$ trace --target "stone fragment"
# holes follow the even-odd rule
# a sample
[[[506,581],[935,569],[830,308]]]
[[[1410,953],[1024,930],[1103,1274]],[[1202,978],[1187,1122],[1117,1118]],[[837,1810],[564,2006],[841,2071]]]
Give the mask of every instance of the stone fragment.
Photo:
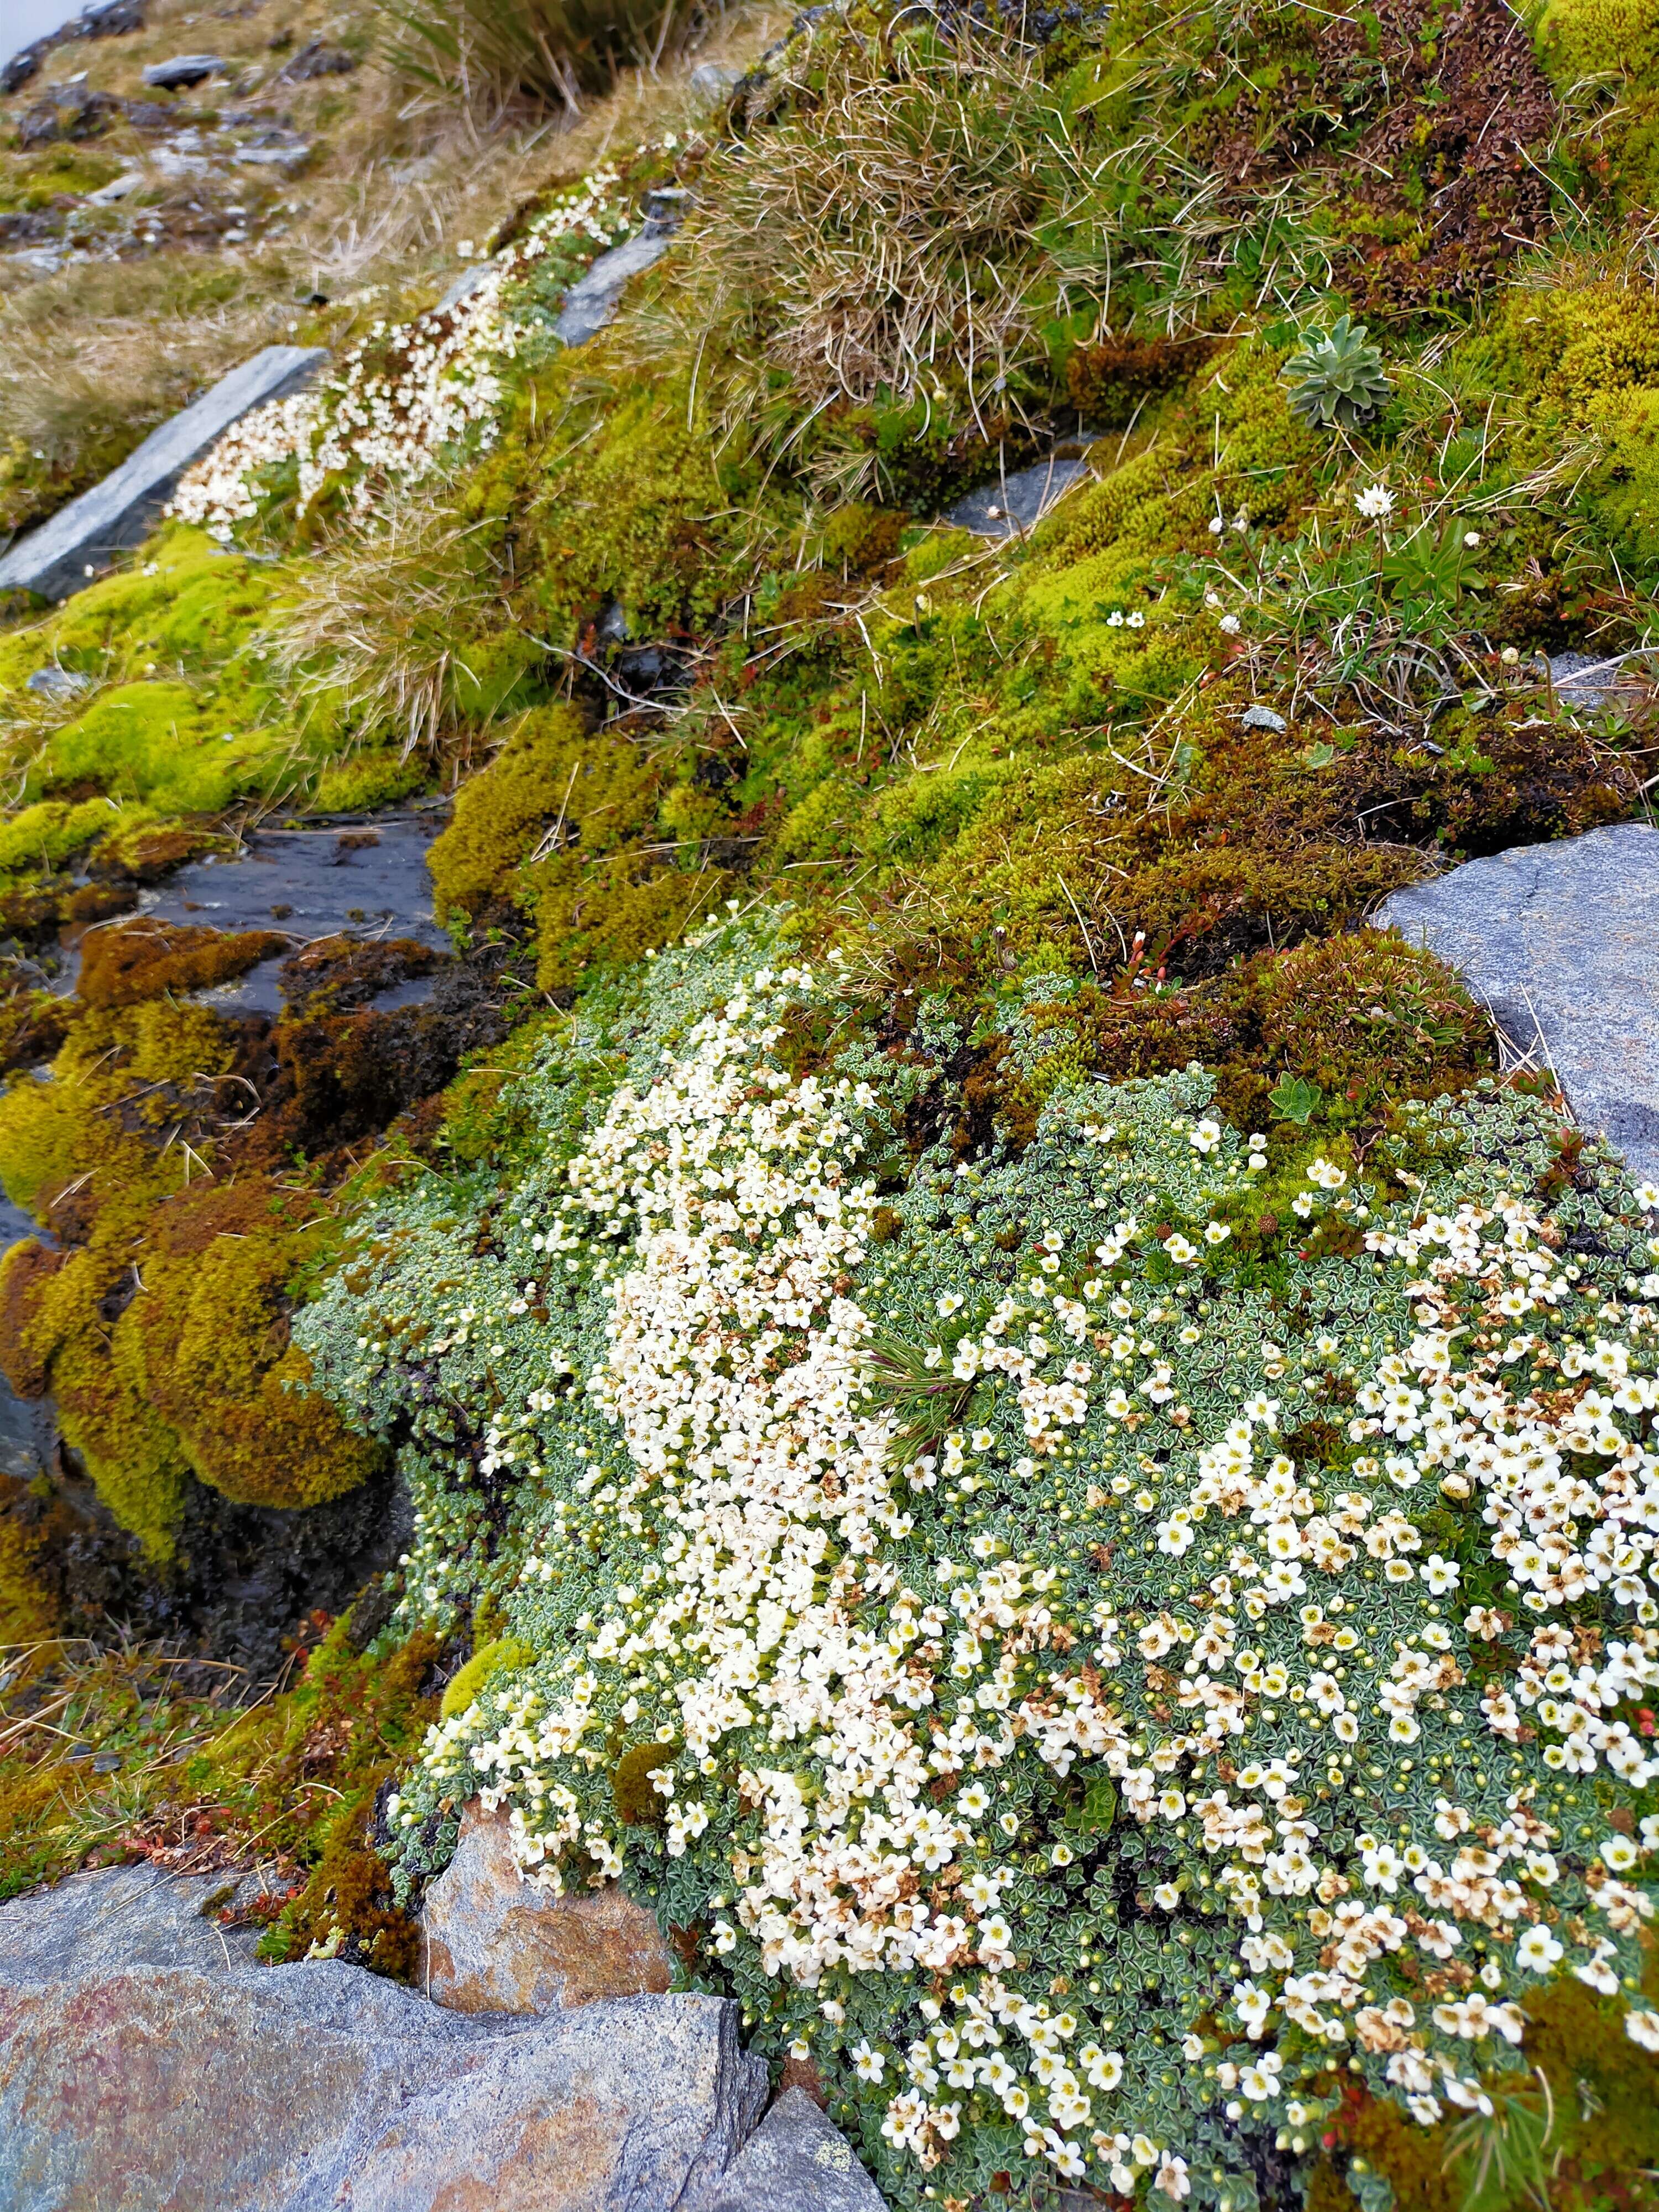
[[[226,70],[227,65],[222,58],[209,52],[176,56],[144,68],[142,73],[143,84],[155,89],[169,90],[189,88]]]
[[[142,541],[183,471],[208,450],[229,426],[254,406],[290,392],[310,377],[326,357],[325,349],[274,345],[252,356],[146,439],[112,474],[22,538],[0,562],[0,592],[21,589],[58,599],[82,586],[89,567],[96,574],[118,552]]]
[[[598,258],[580,279],[570,288],[555,326],[555,335],[567,346],[574,347],[589,340],[614,319],[626,283],[654,264],[668,248],[668,233],[648,228]]]
[[[133,1891],[127,1869],[96,1874],[5,1908],[0,1924],[0,2212],[70,2212],[70,2207],[167,2207],[174,2212],[665,2212],[706,2198],[746,2141],[765,2102],[765,2066],[739,2050],[736,2006],[697,1996],[617,1999],[544,2019],[466,2018],[338,1960],[266,1968],[198,1956],[195,1928],[155,1889]],[[120,1952],[152,1954],[171,1942],[175,1965],[124,1962]]]
[[[349,74],[358,67],[356,57],[343,48],[327,46],[320,39],[312,38],[280,70],[272,82],[277,84],[310,81],[327,76]]]
[[[1399,891],[1384,902],[1376,919],[1445,959],[1491,1011],[1503,1034],[1506,1059],[1553,1071],[1577,1120],[1619,1146],[1638,1177],[1659,1176],[1659,829],[1631,822],[1468,862],[1431,882]]]
[[[1574,650],[1547,656],[1551,684],[1559,705],[1582,713],[1595,713],[1612,702],[1631,707],[1640,702],[1645,695],[1641,684],[1625,672],[1628,665],[1650,657],[1641,652],[1600,656]]]
[[[1091,475],[1084,460],[1053,459],[1007,476],[963,497],[945,513],[945,522],[994,540],[1024,533],[1035,526],[1073,485]]]
[[[465,1810],[455,1857],[427,1893],[422,1916],[425,1941],[422,1984],[435,2002],[458,2012],[542,2013],[583,2006],[602,1998],[667,1991],[674,1963],[653,1917],[611,1884],[599,1891],[551,1897],[523,1877],[512,1856],[509,1826],[503,1814],[482,1814],[474,1800]]]
[[[692,70],[689,80],[691,91],[700,99],[712,105],[727,102],[741,81],[742,73],[732,66],[714,63],[703,63]]]
[[[708,2196],[696,2204],[696,2212],[884,2212],[884,2200],[850,2145],[802,2088],[786,2088],[737,2159]]]
[[[66,701],[78,696],[88,688],[90,679],[83,674],[64,669],[55,665],[47,665],[33,672],[27,680],[27,690],[56,702]]]
[[[1241,726],[1246,728],[1263,729],[1274,733],[1285,733],[1288,726],[1285,719],[1273,710],[1258,703],[1249,706],[1241,716]]]

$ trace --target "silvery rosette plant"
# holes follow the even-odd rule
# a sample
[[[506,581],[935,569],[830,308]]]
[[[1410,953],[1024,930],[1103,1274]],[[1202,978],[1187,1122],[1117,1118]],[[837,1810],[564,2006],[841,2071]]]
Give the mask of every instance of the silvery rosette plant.
[[[519,1170],[431,1179],[388,1209],[308,1328],[319,1372],[401,1445],[417,1510],[404,1619],[496,1620],[498,1669],[439,1727],[388,1812],[405,1883],[443,1862],[465,1799],[507,1808],[520,1866],[552,1892],[619,1879],[683,1937],[695,1985],[734,1992],[758,2048],[811,2059],[891,2202],[960,2201],[1024,2173],[1238,2212],[1265,2144],[1306,2171],[1328,2116],[1356,2079],[1422,2123],[1483,2112],[1528,2060],[1528,2003],[1559,1974],[1620,2001],[1631,2037],[1659,2047],[1638,1982],[1659,1778],[1638,1715],[1659,1675],[1653,1547],[1659,1525],[1659,1278],[1642,1207],[1607,1160],[1570,1180],[1546,1109],[1492,1086],[1409,1114],[1360,1160],[1291,1124],[1272,1144],[1222,1122],[1200,1071],[1127,1086],[1057,1081],[1025,1151],[958,1156],[946,1064],[964,1039],[933,1008],[897,1053],[876,1048],[868,1006],[839,979],[734,931],[656,962],[644,999],[575,1023],[515,1086]],[[1041,1035],[1012,999],[996,1021],[1039,1093],[1055,1046],[1054,981]]]

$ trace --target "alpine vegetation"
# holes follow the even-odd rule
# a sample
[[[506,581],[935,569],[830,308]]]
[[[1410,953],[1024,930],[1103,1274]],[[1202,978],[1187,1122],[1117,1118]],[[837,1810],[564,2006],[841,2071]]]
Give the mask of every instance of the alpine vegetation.
[[[1630,1879],[1659,1842],[1639,1708],[1659,1682],[1658,1199],[1589,1146],[1565,1176],[1559,1125],[1543,1103],[1491,1084],[1399,1110],[1366,1150],[1287,1120],[1269,1134],[1229,1127],[1200,1068],[1133,1083],[1082,1079],[1066,1062],[1075,987],[1054,974],[1012,987],[971,1036],[927,1000],[902,1038],[844,963],[809,962],[787,919],[710,926],[631,989],[595,994],[508,1087],[515,1168],[428,1176],[373,1210],[343,1274],[300,1326],[320,1381],[400,1447],[418,1530],[404,1570],[401,1629],[489,1620],[466,1680],[385,1814],[404,1892],[447,1855],[465,1799],[507,1808],[519,1864],[551,1893],[618,1879],[677,1933],[690,1985],[736,1993],[760,2049],[813,2063],[892,2203],[967,2199],[1022,2173],[1241,2212],[1269,2154],[1306,2179],[1328,2119],[1358,2086],[1426,2128],[1526,2085],[1536,2002],[1565,1977],[1621,2002],[1627,2037],[1659,2048],[1659,2017],[1638,1989],[1647,1893]],[[969,1140],[963,1073],[994,1045],[1040,1103],[1028,1140]]]

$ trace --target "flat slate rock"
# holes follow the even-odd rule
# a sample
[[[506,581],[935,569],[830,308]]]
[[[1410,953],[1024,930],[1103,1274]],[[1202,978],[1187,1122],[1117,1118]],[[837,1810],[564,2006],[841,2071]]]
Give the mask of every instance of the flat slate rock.
[[[210,53],[176,56],[143,69],[143,82],[150,88],[166,90],[188,88],[223,70],[227,65],[221,57]]]
[[[1659,1180],[1659,828],[1632,823],[1598,829],[1571,840],[1519,848],[1468,863],[1434,881],[1394,894],[1376,918],[1445,959],[1491,1011],[1506,1040],[1506,1055],[1553,1071],[1577,1120],[1619,1146],[1636,1177]]]
[[[574,347],[588,341],[613,319],[627,283],[654,264],[668,248],[670,230],[648,226],[623,244],[599,256],[567,294],[554,333],[565,346]]]
[[[58,599],[82,587],[88,572],[108,566],[113,556],[141,542],[184,471],[211,447],[222,434],[251,409],[290,392],[310,378],[326,357],[325,349],[279,345],[264,349],[218,381],[208,392],[151,434],[116,471],[24,537],[0,562],[0,592],[19,588]]]
[[[714,2191],[696,2207],[696,2212],[884,2212],[884,2200],[849,2144],[802,2088],[786,2089]]]
[[[208,1972],[251,1962],[260,1931],[257,1928],[224,1929],[206,1910],[241,1887],[239,1877],[217,1875],[179,1877],[142,1863],[73,1876],[46,1891],[0,1904],[0,1989],[22,1983],[88,1980],[137,1966],[196,1967]]]
[[[1091,473],[1084,459],[1054,459],[1030,466],[966,495],[945,513],[944,521],[990,539],[1002,539],[1030,530],[1072,486]]]
[[[541,2020],[441,2011],[422,1995],[334,1960],[262,1967],[198,1955],[188,1924],[160,1894],[137,1903],[122,1889],[132,1869],[95,1874],[8,1907],[0,1940],[0,2212],[686,2212],[710,2194],[747,2142],[766,2100],[766,2067],[739,2049],[736,2005],[699,1995],[608,2000]],[[135,1960],[173,1941],[177,1963],[122,1963],[123,1933]]]
[[[511,1826],[504,1812],[484,1813],[475,1798],[464,1808],[457,1848],[447,1869],[428,1887],[422,1910],[422,1948],[418,1982],[435,2003],[465,2013],[539,2014],[573,2008],[605,1998],[665,1993],[672,1984],[674,1962],[653,1916],[611,1884],[554,1895],[524,1877],[513,1855]]]

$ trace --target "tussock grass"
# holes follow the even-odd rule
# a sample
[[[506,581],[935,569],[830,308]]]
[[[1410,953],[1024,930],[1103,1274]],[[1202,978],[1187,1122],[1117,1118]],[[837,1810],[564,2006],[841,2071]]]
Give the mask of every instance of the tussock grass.
[[[418,750],[435,757],[446,733],[461,725],[489,719],[496,702],[487,632],[502,618],[500,594],[506,580],[487,525],[465,521],[434,497],[429,485],[421,496],[388,505],[379,529],[349,537],[308,569],[304,591],[275,638],[276,663],[307,705],[334,714],[361,739],[398,742],[404,759]]]
[[[624,69],[642,65],[654,69],[666,55],[682,52],[718,9],[700,0],[380,0],[390,64],[404,77],[496,116],[514,101],[577,111],[582,93],[611,88]]]
[[[985,440],[1032,398],[1045,363],[1042,326],[1067,283],[1084,293],[1105,261],[1089,166],[1035,46],[961,24],[948,44],[934,32],[875,37],[835,26],[796,43],[769,92],[776,125],[725,150],[712,161],[678,337],[705,341],[727,435],[747,425],[779,454],[803,443],[811,424],[860,409],[912,410],[969,420]],[[844,493],[868,492],[879,473],[872,454],[830,461],[827,472]]]

